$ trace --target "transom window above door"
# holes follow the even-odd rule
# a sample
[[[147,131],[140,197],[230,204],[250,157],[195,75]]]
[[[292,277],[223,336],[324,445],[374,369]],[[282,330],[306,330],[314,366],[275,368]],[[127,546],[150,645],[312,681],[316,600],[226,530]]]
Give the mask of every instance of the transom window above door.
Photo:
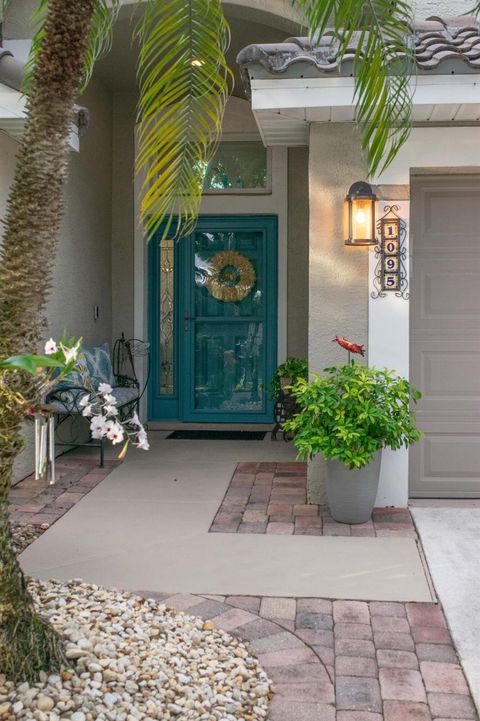
[[[237,193],[247,192],[252,193],[267,193],[271,191],[270,154],[261,141],[233,141],[229,140],[220,142],[216,153],[212,160],[208,163],[205,169],[203,191],[208,194]]]

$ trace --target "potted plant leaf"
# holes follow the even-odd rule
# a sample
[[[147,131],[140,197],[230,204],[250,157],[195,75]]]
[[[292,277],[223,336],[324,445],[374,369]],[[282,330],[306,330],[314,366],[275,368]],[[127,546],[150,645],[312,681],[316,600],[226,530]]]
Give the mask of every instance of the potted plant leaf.
[[[301,358],[289,356],[286,361],[278,366],[271,383],[272,397],[277,400],[281,391],[295,384],[298,380],[302,379],[306,380],[308,377],[308,362],[306,358]]]
[[[379,480],[382,449],[388,447],[395,450],[418,441],[421,435],[416,426],[414,414],[410,409],[411,402],[415,402],[422,396],[406,379],[399,377],[393,370],[372,368],[350,360],[350,353],[364,354],[363,347],[337,337],[335,341],[349,352],[349,362],[344,365],[326,368],[323,375],[314,375],[312,380],[299,380],[291,390],[299,409],[297,415],[286,422],[284,428],[294,434],[293,441],[298,450],[299,459],[307,460],[321,453],[326,460],[327,470],[327,496],[331,515],[337,521],[345,523],[364,523],[370,518],[376,498]]]

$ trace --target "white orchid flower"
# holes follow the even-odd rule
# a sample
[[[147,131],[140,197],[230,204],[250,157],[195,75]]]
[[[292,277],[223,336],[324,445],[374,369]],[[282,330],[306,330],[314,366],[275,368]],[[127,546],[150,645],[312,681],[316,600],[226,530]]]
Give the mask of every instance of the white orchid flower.
[[[103,411],[105,415],[110,416],[115,416],[119,413],[118,409],[115,405],[109,404],[105,404],[103,407]]]
[[[90,404],[90,395],[88,394],[84,394],[80,400],[79,403],[79,407],[82,408],[83,408]]]
[[[149,450],[150,447],[147,437],[143,438],[137,442],[136,447],[143,450]]]
[[[147,434],[142,425],[141,427],[137,434],[137,440],[136,447],[137,447],[143,450],[149,450],[149,444]]]
[[[82,415],[87,418],[92,416],[93,415],[93,411],[92,404],[88,404],[83,408],[82,413]]]
[[[57,352],[57,345],[53,338],[50,338],[45,344],[45,346],[44,351],[47,356],[51,355]]]
[[[103,396],[105,402],[111,405],[115,405],[117,404],[117,400],[114,395],[110,394],[111,393],[107,393]]]
[[[134,411],[132,416],[130,420],[128,421],[130,425],[131,425],[138,428],[143,428],[143,426],[140,420],[136,411]]]
[[[80,346],[80,340],[75,345],[70,348],[65,346],[60,342],[60,347],[63,352],[66,364],[73,360],[73,361],[77,360],[79,350]]]
[[[112,390],[112,386],[110,384],[106,383],[100,383],[98,387],[98,392],[103,395],[107,394],[111,394]]]
[[[103,416],[97,415],[92,418],[90,422],[90,427],[92,438],[97,439],[101,439],[106,435],[107,431],[107,424]]]
[[[113,445],[117,444],[123,441],[124,437],[124,429],[119,423],[115,422],[109,422],[106,426],[107,430],[106,431],[106,437],[111,441]]]

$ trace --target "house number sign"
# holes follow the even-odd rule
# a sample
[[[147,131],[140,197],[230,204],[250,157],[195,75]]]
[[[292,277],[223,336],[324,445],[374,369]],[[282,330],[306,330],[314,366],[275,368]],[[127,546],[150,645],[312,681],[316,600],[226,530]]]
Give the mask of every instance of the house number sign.
[[[385,206],[386,214],[378,221],[377,228],[380,238],[375,250],[377,263],[374,280],[374,290],[371,294],[372,298],[384,297],[392,291],[397,297],[408,298],[407,288],[408,282],[406,268],[406,249],[405,245],[406,231],[406,224],[397,214],[398,206]]]
[[[400,262],[400,244],[399,240],[400,232],[400,222],[399,218],[393,218],[391,219],[382,219],[381,224],[382,265],[383,263],[382,274],[382,289],[385,290],[399,291],[400,287],[399,268]]]

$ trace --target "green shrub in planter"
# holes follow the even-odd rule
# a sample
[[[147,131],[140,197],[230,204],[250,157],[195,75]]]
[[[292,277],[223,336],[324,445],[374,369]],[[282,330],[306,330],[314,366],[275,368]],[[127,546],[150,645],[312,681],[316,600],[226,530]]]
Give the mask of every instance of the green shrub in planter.
[[[408,382],[391,371],[368,367],[353,362],[347,365],[325,369],[325,376],[315,376],[311,381],[299,380],[291,390],[300,412],[284,424],[284,430],[294,433],[293,441],[297,448],[299,457],[306,461],[321,453],[327,461],[326,491],[331,515],[337,521],[347,523],[365,523],[371,515],[378,490],[382,449],[388,447],[395,450],[419,440],[420,435],[409,403],[418,401],[420,394]]]
[[[320,453],[327,459],[336,459],[351,469],[359,469],[370,463],[378,451],[385,447],[396,449],[418,441],[421,434],[415,423],[415,418],[410,408],[410,401],[416,402],[421,396],[420,392],[414,389],[407,380],[386,369],[372,368],[353,362],[349,364],[325,369],[325,375],[315,375],[311,381],[299,380],[291,390],[301,411],[295,417],[285,423],[285,429],[294,433],[294,441],[301,459],[310,459]]]
[[[287,379],[292,385],[296,384],[299,380],[308,380],[308,362],[306,358],[288,357],[286,361],[278,366],[271,383],[272,398],[276,399],[282,386],[282,380]]]

